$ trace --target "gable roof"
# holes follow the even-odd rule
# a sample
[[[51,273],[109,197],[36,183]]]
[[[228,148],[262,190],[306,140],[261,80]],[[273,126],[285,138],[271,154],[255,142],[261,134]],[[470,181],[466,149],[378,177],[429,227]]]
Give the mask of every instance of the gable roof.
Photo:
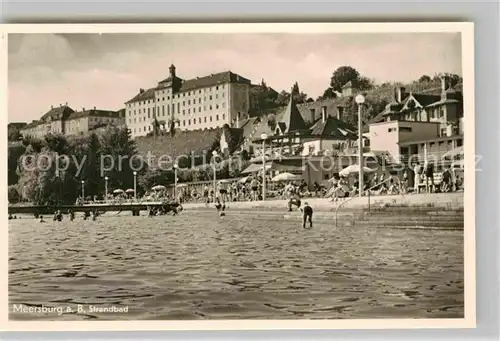
[[[150,88],[146,90],[142,89],[140,89],[139,93],[131,99],[129,101],[125,102],[126,104],[134,102],[147,100],[154,99],[155,97],[155,88]]]
[[[339,139],[356,138],[357,136],[357,130],[351,125],[338,119],[339,118],[329,116],[324,122],[320,120],[312,126],[310,131],[311,135],[325,137],[334,137]]]
[[[56,107],[51,108],[51,109],[40,118],[40,121],[46,122],[51,120],[55,120],[66,119],[70,114],[74,112],[74,110],[65,104],[64,106]]]
[[[183,81],[181,86],[180,91],[187,91],[210,86],[227,83],[237,83],[250,84],[251,82],[250,80],[241,76],[230,71],[221,72],[202,77],[199,77]]]
[[[306,129],[306,125],[302,116],[297,107],[293,96],[290,96],[289,102],[281,119],[279,123],[283,123],[285,127],[282,129],[282,133],[287,133],[295,131],[302,130]]]
[[[423,107],[425,107],[431,104],[441,100],[441,96],[438,95],[424,94],[419,93],[415,94],[411,93],[403,102],[403,108],[407,108],[408,107],[408,103],[413,99],[419,104]]]

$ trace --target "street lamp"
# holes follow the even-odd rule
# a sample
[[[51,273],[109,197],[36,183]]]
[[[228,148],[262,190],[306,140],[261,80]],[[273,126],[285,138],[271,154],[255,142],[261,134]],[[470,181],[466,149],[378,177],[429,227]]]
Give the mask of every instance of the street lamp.
[[[212,153],[213,157],[214,168],[213,185],[214,197],[214,201],[215,203],[216,191],[216,158],[218,155],[217,151],[214,150]]]
[[[82,201],[86,200],[85,199],[85,194],[84,196],[85,192],[84,189],[85,181],[83,180],[81,180],[81,185],[82,185],[81,189],[82,195]]]
[[[261,133],[262,145],[262,155],[263,173],[262,192],[262,198],[264,202],[266,198],[266,178],[265,159],[265,143],[267,138],[267,134],[263,133],[262,135]]]
[[[137,172],[135,171],[133,172],[134,178],[134,200],[138,199],[137,198]]]
[[[108,180],[109,180],[108,176],[105,176],[105,199],[104,197],[105,203],[107,203],[108,195]]]
[[[361,93],[354,98],[358,106],[358,145],[359,167],[359,186],[358,188],[360,198],[363,196],[364,186],[363,159],[363,134],[362,111],[362,106],[365,102],[365,98]]]
[[[172,199],[176,200],[177,196],[176,190],[177,184],[177,173],[178,165],[177,163],[173,165],[174,173],[174,187],[173,194],[174,198]]]

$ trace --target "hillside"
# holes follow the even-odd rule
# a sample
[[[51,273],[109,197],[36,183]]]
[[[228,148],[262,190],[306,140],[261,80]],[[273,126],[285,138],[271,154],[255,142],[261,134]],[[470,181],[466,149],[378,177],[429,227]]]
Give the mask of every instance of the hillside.
[[[155,137],[139,137],[135,139],[138,153],[147,158],[148,153],[154,156],[156,160],[161,157],[165,160],[174,159],[183,156],[197,155],[195,156],[211,155],[211,152],[219,146],[220,137],[222,132],[222,128],[187,131],[177,131],[174,136],[164,135]]]

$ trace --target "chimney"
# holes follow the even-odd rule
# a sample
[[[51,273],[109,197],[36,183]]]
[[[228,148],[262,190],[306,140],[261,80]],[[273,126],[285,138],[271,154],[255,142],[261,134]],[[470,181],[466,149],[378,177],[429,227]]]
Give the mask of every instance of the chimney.
[[[68,106],[68,102],[65,102],[65,106]]]
[[[96,110],[96,106],[95,107],[94,105],[93,110]]]
[[[338,106],[337,109],[337,119],[342,120],[343,120],[343,110],[344,108],[340,106]]]
[[[82,107],[82,111],[85,111],[85,109],[86,108]]]
[[[51,109],[53,109],[53,105],[51,105]]]
[[[145,90],[142,88],[140,88],[139,91],[139,93],[143,93]]]
[[[61,103],[60,105],[61,109],[63,105]]]
[[[326,106],[322,106],[322,122],[326,122],[326,120],[328,115],[327,114],[327,108]]]
[[[315,115],[315,108],[311,108],[310,111],[310,122],[313,123],[314,123],[316,118]]]
[[[446,75],[442,75],[444,76],[441,76],[441,89],[442,93],[445,93],[447,89],[448,77]]]
[[[397,102],[401,103],[403,99],[405,92],[405,88],[403,87],[398,87],[397,90],[396,94],[396,98]]]
[[[239,128],[239,120],[240,112],[237,112],[236,117],[236,128]]]

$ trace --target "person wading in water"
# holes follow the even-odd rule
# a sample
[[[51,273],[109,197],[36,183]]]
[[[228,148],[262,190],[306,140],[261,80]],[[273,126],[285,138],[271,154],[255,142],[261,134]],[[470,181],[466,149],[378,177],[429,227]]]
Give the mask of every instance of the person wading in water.
[[[307,201],[306,203],[305,201],[304,206],[301,210],[303,213],[303,227],[305,230],[307,219],[309,222],[309,228],[312,228],[312,220],[313,210],[311,206],[310,207]]]

